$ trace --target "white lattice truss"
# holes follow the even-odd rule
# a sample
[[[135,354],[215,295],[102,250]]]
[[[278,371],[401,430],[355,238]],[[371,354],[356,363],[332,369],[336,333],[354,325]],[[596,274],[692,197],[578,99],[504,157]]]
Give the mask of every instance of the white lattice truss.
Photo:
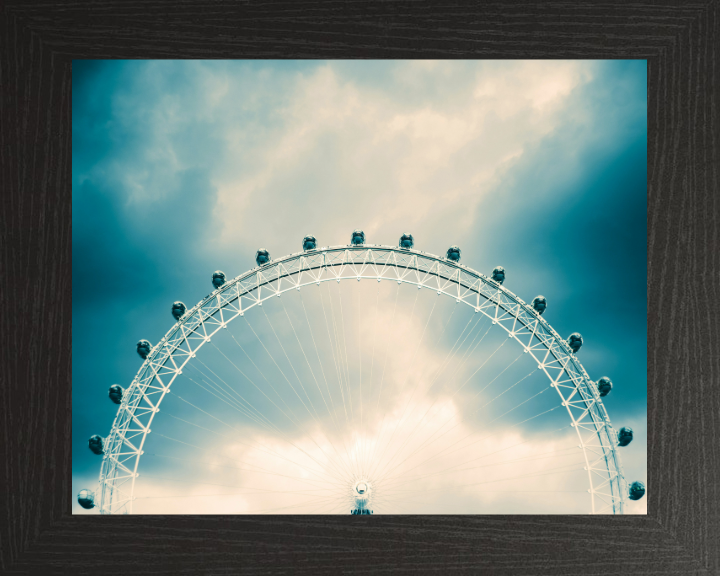
[[[287,291],[327,281],[360,280],[395,281],[433,290],[456,299],[491,319],[532,356],[550,381],[567,411],[585,456],[592,503],[592,513],[622,513],[628,489],[617,450],[617,437],[595,385],[567,344],[546,321],[521,299],[491,279],[465,266],[424,252],[396,247],[369,245],[325,247],[286,256],[251,270],[224,284],[187,312],[153,348],[124,395],[110,433],[106,440],[100,476],[100,513],[131,513],[135,483],[146,437],[151,431],[152,421],[174,380],[202,346],[218,331],[247,310]]]

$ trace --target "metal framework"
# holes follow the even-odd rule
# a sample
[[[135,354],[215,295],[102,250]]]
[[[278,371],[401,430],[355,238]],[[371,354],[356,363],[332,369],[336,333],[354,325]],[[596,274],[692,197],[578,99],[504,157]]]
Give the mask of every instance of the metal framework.
[[[249,309],[290,290],[334,280],[383,280],[409,284],[437,291],[437,295],[447,295],[483,314],[503,330],[534,358],[557,392],[576,430],[580,448],[584,453],[593,513],[622,513],[628,489],[617,450],[617,437],[595,385],[564,339],[539,315],[520,298],[488,277],[463,265],[413,249],[375,245],[349,245],[320,248],[285,256],[253,269],[222,285],[186,313],[153,348],[124,395],[105,446],[100,475],[100,513],[132,513],[135,481],[146,437],[151,431],[152,421],[174,380],[202,346],[218,331]]]

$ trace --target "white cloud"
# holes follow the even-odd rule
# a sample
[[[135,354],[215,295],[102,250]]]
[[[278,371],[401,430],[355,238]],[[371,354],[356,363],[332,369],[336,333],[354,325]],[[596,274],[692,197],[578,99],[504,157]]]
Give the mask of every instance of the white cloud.
[[[317,436],[318,444],[307,436],[293,439],[293,446],[281,439],[259,436],[248,441],[256,447],[230,443],[214,446],[216,465],[206,466],[196,484],[197,472],[189,474],[187,485],[149,479],[138,483],[136,513],[348,513],[352,503],[350,491],[353,480],[360,477],[369,479],[373,488],[372,506],[376,513],[400,512],[407,510],[429,513],[515,513],[538,509],[543,512],[582,513],[587,511],[589,496],[582,491],[586,484],[586,473],[582,471],[582,454],[571,446],[576,441],[571,435],[546,442],[531,441],[519,432],[476,430],[460,424],[439,443],[414,453],[423,438],[441,430],[440,424],[458,413],[451,402],[444,403],[429,427],[420,428],[424,432],[401,449],[403,444],[417,424],[417,418],[411,418],[400,424],[405,403],[398,402],[383,426],[375,426],[373,432],[342,445],[335,440],[337,452]],[[346,478],[341,473],[356,466],[364,454],[370,474]],[[432,401],[423,397],[408,404],[410,415],[424,414]],[[436,457],[442,446],[457,446],[445,456]],[[373,451],[379,459],[375,462],[368,460]],[[383,443],[374,446],[382,431]],[[391,459],[397,449],[402,456]]]
[[[493,178],[506,164],[522,155],[523,148],[553,130],[560,118],[563,102],[574,88],[589,80],[589,72],[578,62],[513,63],[459,67],[456,63],[420,63],[398,66],[395,75],[396,84],[384,90],[352,82],[330,65],[322,66],[282,87],[289,92],[284,105],[272,112],[277,125],[260,137],[248,138],[246,124],[234,123],[232,111],[219,106],[215,112],[227,118],[224,128],[227,151],[221,176],[214,181],[220,192],[215,214],[222,223],[222,242],[241,243],[259,234],[261,228],[236,226],[241,214],[273,212],[272,222],[264,221],[262,231],[266,236],[281,228],[304,222],[342,239],[357,224],[380,231],[400,222],[419,228],[438,218],[455,219],[467,230],[472,221],[467,216],[491,188]],[[430,82],[442,83],[447,91],[457,84],[457,94],[408,106],[403,87]],[[320,223],[317,215],[332,206],[334,223]],[[233,102],[234,81],[231,77],[226,100]]]
[[[197,62],[184,67],[164,62],[149,63],[131,77],[138,89],[116,94],[113,99],[114,119],[110,132],[119,140],[128,132],[140,140],[121,146],[118,153],[92,169],[97,179],[120,183],[127,205],[140,214],[146,204],[171,201],[186,170],[206,170],[218,192],[213,211],[217,224],[212,238],[213,250],[230,250],[239,245],[257,246],[259,239],[277,238],[301,225],[321,236],[323,245],[344,243],[349,231],[360,226],[372,235],[370,242],[389,243],[404,228],[419,231],[428,242],[435,240],[435,229],[452,227],[456,237],[464,237],[475,222],[475,208],[496,187],[498,175],[541,138],[553,131],[568,112],[566,102],[573,90],[591,80],[591,66],[575,61],[485,62],[410,61],[369,68],[370,63],[328,63],[292,73],[281,73],[271,67],[237,67]],[[359,81],[356,73],[360,68],[379,71],[376,81]],[[270,218],[248,218],[248,214],[264,214]]]

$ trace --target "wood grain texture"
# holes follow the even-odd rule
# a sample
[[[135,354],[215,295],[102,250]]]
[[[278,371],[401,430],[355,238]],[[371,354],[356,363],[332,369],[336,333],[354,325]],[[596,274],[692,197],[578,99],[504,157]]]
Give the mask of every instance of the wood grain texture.
[[[196,574],[482,573],[531,575],[720,574],[720,260],[720,82],[718,2],[465,3],[333,1],[253,2],[158,0],[120,2],[103,0],[88,2],[40,3],[6,2],[0,6],[0,170],[2,234],[0,405],[1,437],[0,572],[7,574]],[[500,516],[444,517],[74,517],[70,515],[71,355],[71,62],[73,58],[639,58],[648,60],[648,418],[648,517]]]

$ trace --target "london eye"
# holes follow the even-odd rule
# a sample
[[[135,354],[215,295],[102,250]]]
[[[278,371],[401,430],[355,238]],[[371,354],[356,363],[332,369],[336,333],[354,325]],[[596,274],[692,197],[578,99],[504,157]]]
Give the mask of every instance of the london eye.
[[[632,427],[614,428],[604,402],[612,401],[613,375],[589,375],[579,360],[583,350],[593,346],[578,332],[560,335],[547,320],[555,311],[551,299],[537,293],[522,298],[511,291],[513,273],[498,265],[486,275],[461,264],[461,248],[453,244],[442,257],[417,250],[412,234],[402,234],[396,246],[368,244],[362,230],[353,231],[348,245],[321,247],[311,234],[302,238],[301,251],[275,259],[264,249],[257,250],[255,267],[231,279],[223,271],[207,272],[213,291],[191,307],[178,300],[167,304],[174,323],[158,343],[141,338],[135,348],[143,363],[127,384],[111,384],[107,394],[118,410],[107,432],[90,437],[88,457],[101,458],[98,487],[79,492],[78,504],[103,514],[208,512],[270,514],[484,513],[489,508],[515,514],[529,498],[550,513],[623,514],[629,500],[643,498],[645,486],[625,479],[619,452],[632,449]],[[157,321],[171,320],[165,310]]]

